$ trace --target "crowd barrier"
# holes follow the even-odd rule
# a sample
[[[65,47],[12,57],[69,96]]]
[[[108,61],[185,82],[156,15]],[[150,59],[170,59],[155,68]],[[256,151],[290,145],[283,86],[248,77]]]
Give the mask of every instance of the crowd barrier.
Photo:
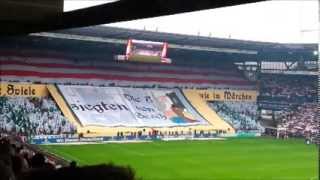
[[[92,137],[77,137],[49,136],[35,137],[31,139],[31,144],[41,145],[60,144],[74,144],[79,143],[77,144],[96,143],[121,142],[147,141],[167,141],[190,140],[194,140],[201,139],[206,140],[224,138],[228,138],[233,137],[237,138],[244,137],[258,137],[262,135],[258,132],[237,132],[239,133],[231,134],[227,134],[221,133],[223,134],[213,133],[201,133],[193,135],[189,135],[167,136],[163,136],[157,135],[153,136],[143,135],[138,137],[136,136],[114,136]]]

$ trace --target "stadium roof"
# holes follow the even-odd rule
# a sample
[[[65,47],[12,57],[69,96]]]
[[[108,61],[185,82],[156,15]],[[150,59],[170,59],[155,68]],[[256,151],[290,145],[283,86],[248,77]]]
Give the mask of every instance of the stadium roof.
[[[58,52],[69,58],[97,60],[113,60],[115,55],[125,54],[126,45],[128,38],[156,41],[164,41],[169,43],[168,57],[172,59],[175,63],[182,64],[187,64],[191,65],[201,63],[204,65],[208,63],[221,62],[221,61],[228,62],[266,61],[277,62],[317,61],[317,56],[313,54],[317,49],[317,44],[290,44],[270,43],[249,41],[230,39],[215,38],[156,32],[101,26],[94,26],[96,27],[81,28],[41,33],[35,33],[28,36],[8,37],[1,38],[0,44],[1,50],[12,50],[19,52],[29,49],[44,53],[50,51]]]
[[[75,10],[68,12],[63,12],[64,0],[26,0],[22,1],[18,0],[5,0],[0,2],[0,21],[2,28],[0,28],[0,35],[16,34],[22,34],[61,29],[80,27],[111,23],[133,20],[151,17],[155,17],[180,13],[211,9],[256,2],[264,1],[266,0],[248,0],[224,1],[200,0],[202,1],[170,0],[120,0],[91,7]]]
[[[131,38],[145,40],[164,42],[168,42],[171,49],[178,49],[184,51],[204,52],[213,54],[228,55],[226,57],[230,59],[231,55],[233,60],[238,61],[258,60],[269,61],[316,61],[318,57],[313,54],[317,49],[317,44],[291,44],[273,43],[228,39],[197,36],[167,33],[138,30],[120,28],[103,26],[94,26],[92,27],[71,29],[67,30],[56,31],[52,33],[47,33],[33,34],[37,36],[43,36],[55,38],[69,39],[93,42],[117,44],[126,44],[127,39]]]
[[[170,43],[170,51],[173,56],[177,58],[187,59],[196,52],[197,58],[203,54],[203,59],[212,59],[242,61],[258,60],[271,61],[296,61],[300,60],[307,61],[316,61],[317,59],[313,52],[317,50],[317,44],[288,44],[268,43],[204,37],[198,36],[192,36],[126,29],[106,27],[90,27],[85,28],[65,30],[47,34],[36,34],[43,38],[36,37],[18,37],[22,40],[14,40],[10,37],[2,38],[2,46],[10,42],[13,48],[23,40],[27,47],[31,43],[34,47],[70,50],[80,53],[83,49],[89,50],[97,56],[107,49],[114,48],[114,44],[123,44],[129,37],[139,39],[155,41],[165,41]],[[265,0],[216,1],[208,0],[195,1],[175,0],[122,0],[82,9],[67,12],[63,12],[63,0],[27,0],[23,2],[16,0],[7,0],[0,3],[0,21],[3,28],[0,28],[0,35],[17,34],[25,34],[31,32],[36,32],[78,27],[132,20],[201,10],[218,8],[243,4],[250,3],[260,2]],[[123,46],[117,46],[116,53],[122,52]],[[60,46],[63,42],[63,48]],[[64,39],[72,39],[69,41]]]
[[[164,41],[172,43],[181,44],[196,45],[205,46],[209,46],[216,45],[214,46],[232,47],[232,48],[236,47],[244,49],[258,50],[262,48],[285,49],[289,49],[304,50],[310,48],[315,48],[316,44],[292,44],[274,43],[264,42],[248,41],[231,39],[219,38],[215,38],[200,36],[188,35],[168,33],[161,32],[140,30],[121,28],[106,26],[91,26],[93,27],[80,28],[64,30],[60,31],[56,31],[56,33],[60,33],[80,35],[87,36],[102,37],[120,39],[126,39],[134,37],[134,38],[143,39],[154,41]]]

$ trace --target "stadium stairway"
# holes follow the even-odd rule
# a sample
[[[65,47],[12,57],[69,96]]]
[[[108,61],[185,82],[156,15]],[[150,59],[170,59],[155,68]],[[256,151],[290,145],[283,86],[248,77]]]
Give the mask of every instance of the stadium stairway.
[[[213,126],[213,129],[218,130],[223,130],[227,132],[228,134],[232,134],[236,132],[235,131],[233,127],[231,126],[217,115],[217,113],[209,107],[205,101],[199,96],[199,93],[195,90],[183,90],[183,92],[185,96],[197,111]]]

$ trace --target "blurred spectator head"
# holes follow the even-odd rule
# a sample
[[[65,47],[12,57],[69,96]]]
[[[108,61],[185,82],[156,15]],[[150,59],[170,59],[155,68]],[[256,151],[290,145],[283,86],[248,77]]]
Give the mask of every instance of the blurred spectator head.
[[[45,159],[44,155],[40,153],[36,153],[31,159],[31,166],[34,168],[42,168],[45,164]]]
[[[0,161],[0,180],[15,180],[15,177],[13,172],[10,166],[9,166],[5,163],[2,161]]]

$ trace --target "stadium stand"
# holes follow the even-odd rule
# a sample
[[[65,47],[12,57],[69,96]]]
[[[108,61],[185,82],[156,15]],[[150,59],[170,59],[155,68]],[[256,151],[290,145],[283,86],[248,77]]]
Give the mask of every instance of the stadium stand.
[[[93,143],[111,140],[152,140],[169,137],[179,139],[180,136],[195,138],[216,138],[216,134],[226,135],[252,131],[263,132],[263,128],[258,121],[258,109],[257,102],[233,101],[222,101],[206,102],[194,89],[247,90],[256,90],[256,82],[249,82],[236,67],[233,60],[260,61],[264,59],[303,59],[304,53],[309,59],[314,58],[308,45],[269,43],[201,37],[113,28],[96,27],[77,30],[72,29],[55,33],[48,33],[51,37],[41,33],[15,39],[5,38],[0,43],[0,82],[15,83],[45,84],[49,95],[38,97],[25,96],[24,94],[8,96],[0,91],[0,179],[16,180],[99,179],[109,179],[134,180],[135,176],[132,169],[110,165],[100,165],[88,167],[77,167],[74,162],[70,164],[63,160],[59,163],[59,159],[25,143],[28,136],[42,143]],[[259,79],[260,93],[258,101],[281,106],[286,103],[286,108],[278,108],[279,118],[278,127],[285,129],[292,137],[315,137],[319,132],[317,121],[316,96],[316,78],[310,76],[264,75]],[[124,42],[132,35],[142,39],[167,41],[177,47],[171,57],[190,58],[185,61],[175,61],[170,65],[164,65],[141,63],[125,63],[113,61],[113,56],[118,54]],[[147,94],[150,99],[143,101]],[[194,53],[194,48],[201,54]],[[178,52],[184,51],[183,56]],[[130,152],[140,159],[137,154]],[[182,173],[175,173],[178,177]],[[90,140],[89,136],[95,136]],[[77,86],[80,90],[76,91]],[[212,137],[211,132],[215,133]]]
[[[0,127],[3,132],[14,132],[25,136],[46,135],[72,134],[76,134],[76,129],[62,114],[53,100],[48,98],[24,97],[0,97]]]
[[[260,81],[260,101],[279,101],[295,103],[312,102],[316,102],[317,92],[317,83],[316,76],[298,75],[290,75],[268,74],[262,74]]]
[[[282,129],[286,132],[288,136],[293,137],[310,137],[315,138],[318,132],[317,107],[317,76],[303,75],[294,75],[262,74],[260,84],[260,90],[261,94],[258,102],[261,109],[271,110],[275,112],[274,119],[276,122],[278,128]]]
[[[219,133],[233,133],[233,129],[221,120],[217,115],[213,116],[207,115],[207,110],[203,111],[203,106],[200,113],[189,103],[196,98],[189,100],[189,96],[185,97],[182,91],[178,89],[131,88],[113,87],[103,87],[76,85],[52,85],[9,83],[0,84],[2,89],[1,106],[0,127],[4,132],[14,132],[26,137],[34,143],[39,144],[48,142],[57,143],[61,143],[67,141],[82,141],[80,138],[85,137],[89,137],[92,139],[83,139],[83,141],[102,141],[102,138],[95,139],[95,137],[104,137],[109,140],[113,138],[118,139],[154,138],[154,131],[162,137],[175,137],[187,135],[191,137],[201,134],[212,132]],[[27,90],[31,92],[35,91],[38,93],[32,94],[25,94],[21,89]],[[17,94],[7,94],[9,89],[15,89]],[[198,95],[196,100],[204,102]]]
[[[208,104],[211,108],[217,112],[220,117],[229,123],[238,131],[247,131],[258,130],[262,131],[263,128],[261,126],[257,121],[258,117],[257,112],[257,106],[256,102],[234,102],[230,101],[222,102],[216,101],[214,102],[208,102]]]
[[[122,63],[110,61],[87,61],[83,60],[79,61],[73,59],[59,58],[49,58],[33,56],[12,55],[12,54],[4,56],[5,53],[1,53],[0,61],[1,73],[1,81],[14,81],[18,80],[26,82],[59,83],[60,84],[80,84],[110,86],[123,86],[146,87],[166,87],[171,88],[175,87],[186,88],[208,88],[231,89],[252,89],[256,88],[237,71],[236,67],[232,65],[226,68],[224,63],[218,64],[215,68],[197,67],[188,67],[176,65],[163,65],[126,63]]]
[[[201,38],[195,41],[197,37],[175,38],[181,35],[175,35],[147,32],[137,32],[133,30],[115,29],[123,33],[115,34],[112,28],[97,27],[85,29],[73,30],[62,32],[27,36],[20,39],[8,38],[3,41],[0,52],[0,77],[2,82],[25,82],[45,84],[49,84],[48,88],[54,100],[62,110],[64,116],[78,128],[80,126],[72,111],[66,111],[68,105],[56,89],[49,87],[52,84],[109,87],[120,87],[161,89],[172,88],[190,89],[251,90],[257,90],[256,82],[247,80],[241,71],[239,71],[234,63],[239,59],[253,59],[265,57],[278,57],[282,54],[288,57],[287,52],[291,48],[295,49],[297,53],[304,52],[309,46],[251,42],[210,38]],[[209,103],[210,107],[198,96],[184,93],[191,105],[212,125],[227,131],[233,132],[233,126],[237,131],[246,130],[262,130],[261,125],[257,121],[257,113],[252,111],[259,111],[254,103],[219,102]],[[295,103],[313,102],[316,95],[314,83],[305,84],[306,77],[301,78],[275,75],[262,75],[260,80],[260,95],[258,99],[258,105],[262,102],[281,104],[285,102],[288,106]],[[172,64],[160,64],[120,62],[114,60],[113,56],[122,53],[129,33],[131,37],[136,34],[134,38],[143,39],[147,36],[146,40],[165,40],[177,47],[170,49],[169,56],[174,60]],[[201,44],[196,51],[183,47],[187,43],[194,45]],[[129,130],[119,127],[120,131],[135,132],[139,130],[133,128]],[[100,41],[80,39],[83,37],[89,37]],[[90,134],[100,131],[102,127],[97,127]],[[109,129],[112,135],[118,131]],[[289,57],[298,56],[293,52]],[[265,51],[257,53],[263,47]],[[115,35],[117,39],[109,39]],[[301,89],[301,83],[306,85]],[[82,129],[87,132],[91,129]],[[69,39],[58,37],[60,35]],[[51,39],[54,43],[48,43]],[[213,49],[208,48],[212,45]],[[16,43],[21,41],[25,43]]]
[[[316,137],[319,132],[317,120],[317,104],[313,103],[304,103],[304,104],[297,106],[293,107],[288,111],[281,111],[280,114],[280,121],[278,126],[281,128],[285,128],[287,132],[290,137],[308,137],[306,136]]]

